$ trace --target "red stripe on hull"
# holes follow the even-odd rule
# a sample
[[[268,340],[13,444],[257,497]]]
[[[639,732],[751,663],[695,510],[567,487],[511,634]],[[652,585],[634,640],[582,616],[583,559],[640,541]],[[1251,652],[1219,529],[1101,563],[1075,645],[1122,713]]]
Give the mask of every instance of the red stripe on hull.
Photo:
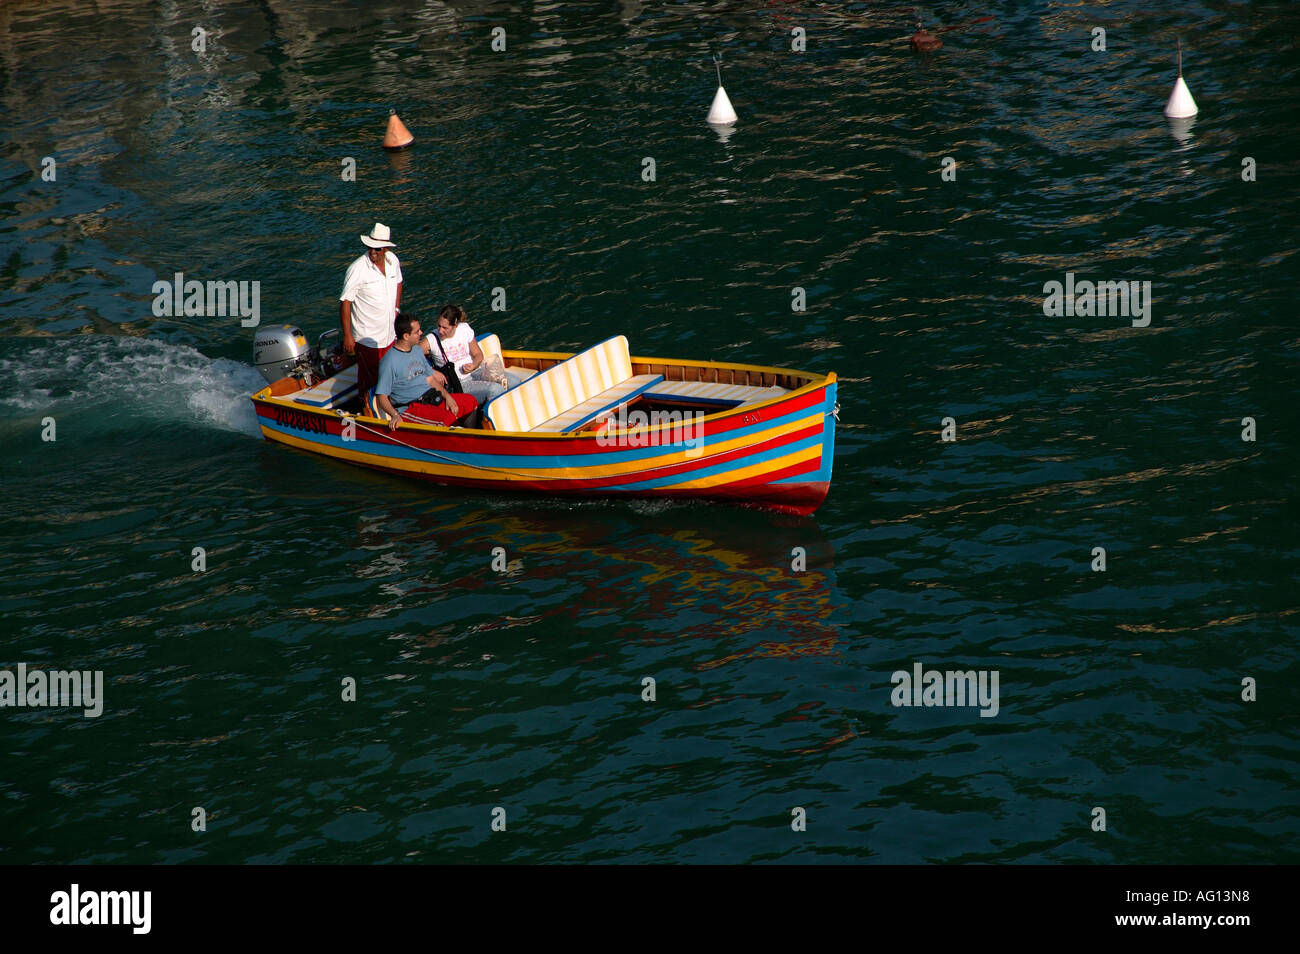
[[[821,459],[820,455],[816,458],[795,464],[761,475],[753,476],[730,482],[723,486],[747,489],[781,480],[801,474],[818,471],[821,467]]]
[[[796,484],[775,485],[772,489],[783,488],[779,495],[756,495],[751,491],[736,495],[716,493],[708,495],[713,499],[760,507],[766,510],[808,516],[814,513],[824,502],[828,496],[829,482],[822,481]]]
[[[490,463],[493,456],[534,456],[541,462],[562,456],[596,458],[628,449],[650,451],[643,469],[611,476],[504,481],[495,476],[465,477],[424,474],[354,460],[332,459],[381,472],[427,480],[444,485],[501,493],[573,495],[602,498],[646,498],[713,499],[795,514],[810,515],[826,498],[829,484],[824,481],[773,483],[820,470],[826,446],[818,457],[774,471],[706,488],[667,487],[628,491],[611,489],[619,486],[681,475],[734,462],[817,436],[824,431],[821,423],[716,455],[703,454],[700,458],[657,467],[656,447],[673,454],[674,434],[680,442],[694,423],[690,422],[659,432],[660,441],[633,448],[599,444],[592,433],[579,437],[543,439],[484,431],[427,432],[405,427],[392,436],[398,441],[423,451],[485,455],[484,470],[512,469]],[[739,409],[704,423],[703,434],[714,441],[725,440],[730,432],[819,408],[826,402],[825,386],[808,394],[756,410]],[[386,427],[357,423],[355,451],[381,453],[389,443]],[[310,416],[328,434],[341,437],[346,420],[327,410],[296,406],[289,409],[293,414]],[[257,416],[275,424],[278,410],[285,406],[254,401]],[[599,465],[599,459],[571,465],[575,468]],[[298,437],[311,441],[310,426]]]
[[[432,433],[411,428],[400,428],[392,439],[421,449],[453,453],[499,454],[544,457],[559,456],[604,455],[612,450],[629,449],[599,444],[593,435],[559,439],[540,439],[523,436],[518,437],[491,431],[463,431]],[[726,417],[703,422],[704,438],[715,438],[737,429],[777,419],[796,412],[820,406],[825,402],[825,388],[819,388],[809,394],[754,411],[737,410]],[[303,406],[292,409],[323,421],[328,434],[342,435],[344,421],[332,411]],[[389,444],[387,428],[371,424],[358,424],[356,436],[358,449],[368,443]],[[661,433],[659,443],[648,443],[637,449],[652,449],[660,446],[667,447],[684,437],[684,433],[692,424],[682,424]],[[275,423],[277,408],[282,406],[254,401],[258,416]]]
[[[731,484],[702,491],[689,492],[647,491],[636,496],[657,497],[674,497],[680,499],[709,499],[758,506],[764,509],[806,515],[813,513],[825,500],[828,494],[829,484],[823,480],[810,482],[763,485],[745,485]]]
[[[575,491],[543,483],[539,485],[523,482],[494,482],[452,477],[440,477],[361,464],[365,468],[401,477],[414,478],[439,484],[500,494],[517,494],[521,496],[534,496],[538,493],[560,496],[581,496],[589,499],[674,498],[681,500],[713,500],[758,506],[763,509],[806,516],[812,514],[827,499],[829,482],[764,484],[760,481],[775,480],[819,469],[815,461],[813,465],[800,464],[748,482],[727,484],[705,489],[686,489],[664,488],[622,492],[598,489],[585,491]]]
[[[714,456],[704,455],[697,459],[666,466],[648,467],[643,470],[605,477],[531,481],[526,482],[535,489],[543,489],[561,482],[565,490],[602,489],[686,474],[692,471],[741,460],[751,455],[790,444],[821,433],[823,426],[819,423],[807,428],[778,436],[756,444],[748,445]],[[756,481],[762,483],[774,478],[765,476]]]
[[[691,471],[736,461],[756,453],[794,443],[820,433],[823,425],[817,424],[807,428],[711,457],[707,456],[669,466],[598,478],[560,478],[529,480],[504,480],[492,477],[478,478],[420,474],[366,463],[361,465],[391,473],[423,477],[441,482],[490,489],[525,490],[558,493],[597,491],[665,477],[687,474]],[[820,457],[798,465],[798,469],[785,468],[724,486],[755,486],[820,467]],[[621,494],[672,492],[672,487],[639,491],[622,491]],[[680,492],[697,495],[708,493],[707,489],[687,489]]]

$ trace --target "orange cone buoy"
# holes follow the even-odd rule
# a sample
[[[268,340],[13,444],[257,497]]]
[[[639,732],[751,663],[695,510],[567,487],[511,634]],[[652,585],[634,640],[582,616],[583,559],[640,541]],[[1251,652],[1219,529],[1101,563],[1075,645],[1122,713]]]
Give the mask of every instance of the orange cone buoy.
[[[382,144],[384,149],[394,151],[404,149],[413,144],[414,137],[398,117],[394,110],[390,110],[386,132]]]

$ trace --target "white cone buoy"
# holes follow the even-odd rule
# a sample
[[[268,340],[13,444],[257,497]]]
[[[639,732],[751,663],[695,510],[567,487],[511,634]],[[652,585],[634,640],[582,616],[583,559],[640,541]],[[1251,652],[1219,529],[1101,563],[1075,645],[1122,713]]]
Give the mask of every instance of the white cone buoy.
[[[738,117],[723,87],[719,85],[707,117],[707,123],[714,125],[733,125],[738,121]]]
[[[1198,112],[1198,108],[1182,76],[1181,63],[1181,41],[1179,41],[1178,58],[1178,76],[1171,94],[1164,109],[1164,113],[1167,117],[1180,119],[1195,116]]]
[[[714,59],[718,78],[718,87],[706,120],[710,125],[721,126],[733,125],[738,121],[738,117],[721,83],[720,68],[717,55]]]

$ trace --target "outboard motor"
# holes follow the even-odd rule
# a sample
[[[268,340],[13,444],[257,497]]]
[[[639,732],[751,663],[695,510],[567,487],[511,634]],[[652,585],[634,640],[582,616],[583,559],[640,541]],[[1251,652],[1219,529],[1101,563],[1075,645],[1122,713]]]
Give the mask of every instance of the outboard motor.
[[[253,364],[269,384],[282,378],[296,376],[307,364],[309,349],[306,337],[298,327],[286,324],[276,327],[260,328],[255,334]]]
[[[306,337],[297,326],[287,325],[259,328],[255,334],[253,363],[269,384],[286,377],[293,377],[301,380],[305,386],[310,386],[335,374],[350,363],[342,354],[341,346],[337,345],[329,352],[322,352],[322,346],[326,338],[339,333],[337,329],[332,329],[321,335],[315,346],[309,346]]]

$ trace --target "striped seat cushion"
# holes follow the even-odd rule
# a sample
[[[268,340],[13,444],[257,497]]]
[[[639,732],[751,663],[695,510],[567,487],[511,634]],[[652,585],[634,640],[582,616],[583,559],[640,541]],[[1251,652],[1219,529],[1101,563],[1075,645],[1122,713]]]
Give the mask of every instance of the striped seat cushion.
[[[723,405],[751,404],[777,397],[788,393],[786,389],[777,386],[763,387],[706,382],[666,381],[648,390],[644,395],[648,400],[685,401]]]
[[[663,380],[662,375],[638,375],[630,378],[596,395],[555,417],[536,426],[531,430],[543,432],[575,431],[605,413],[614,412]]]
[[[577,354],[530,378],[518,387],[510,390],[489,402],[486,413],[494,428],[500,431],[526,432],[554,419],[633,377],[627,339],[619,335]]]
[[[319,408],[335,408],[346,402],[356,393],[357,381],[357,369],[354,365],[340,371],[334,376],[310,388],[304,389],[292,395],[292,399],[296,402]]]

